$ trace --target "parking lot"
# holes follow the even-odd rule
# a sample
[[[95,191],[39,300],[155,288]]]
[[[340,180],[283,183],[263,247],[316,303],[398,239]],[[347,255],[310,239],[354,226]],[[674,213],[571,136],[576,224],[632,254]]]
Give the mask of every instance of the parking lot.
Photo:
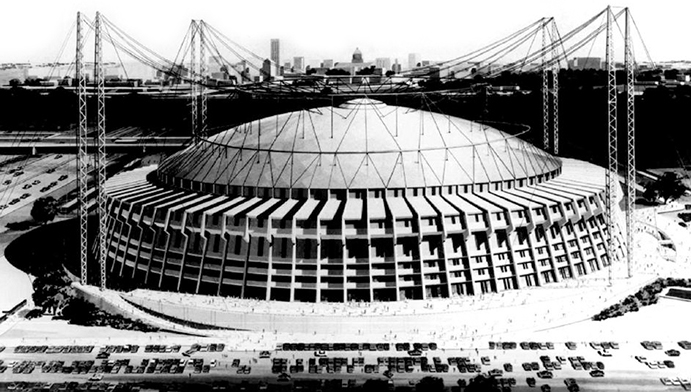
[[[19,382],[61,383],[129,383],[150,380],[207,381],[211,383],[222,379],[237,382],[248,380],[257,383],[299,384],[327,380],[342,380],[342,387],[356,387],[368,379],[381,379],[399,386],[412,385],[425,376],[443,377],[446,385],[465,385],[478,374],[494,375],[502,385],[511,386],[513,390],[596,390],[592,386],[627,382],[633,371],[640,380],[635,381],[649,390],[682,389],[691,390],[689,353],[691,341],[665,342],[650,341],[622,343],[610,342],[490,342],[483,348],[446,349],[433,342],[359,343],[281,343],[275,349],[256,352],[227,350],[224,343],[181,345],[140,345],[131,344],[99,346],[21,346],[0,348],[0,378],[6,388],[19,386]]]

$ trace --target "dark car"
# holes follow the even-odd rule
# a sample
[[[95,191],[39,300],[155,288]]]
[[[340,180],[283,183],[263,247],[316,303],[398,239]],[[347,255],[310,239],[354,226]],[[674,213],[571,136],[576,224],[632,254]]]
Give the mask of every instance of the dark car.
[[[503,365],[504,371],[508,372],[512,372],[513,371],[513,367],[511,363],[506,363]]]
[[[531,377],[528,377],[526,380],[527,385],[530,387],[534,387],[536,385],[536,381],[535,378]]]
[[[676,357],[680,355],[680,352],[678,350],[674,349],[671,349],[666,351],[665,350],[665,354],[672,357]]]
[[[537,373],[538,378],[549,379],[553,378],[553,373],[550,371],[541,371]]]
[[[666,360],[662,362],[669,368],[675,368],[675,365],[673,361],[669,360]]]
[[[591,377],[604,377],[604,373],[602,370],[597,369],[590,371],[590,373],[589,373]]]

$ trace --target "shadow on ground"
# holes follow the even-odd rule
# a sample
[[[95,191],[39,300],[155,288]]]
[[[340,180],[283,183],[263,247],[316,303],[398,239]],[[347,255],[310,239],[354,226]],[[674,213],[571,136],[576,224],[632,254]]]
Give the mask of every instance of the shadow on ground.
[[[75,218],[41,226],[22,234],[6,246],[5,255],[9,263],[21,270],[34,276],[40,276],[64,267],[75,276],[80,276],[79,257],[79,220]],[[95,230],[90,230],[89,241],[89,258],[87,266],[89,284],[98,284],[99,277],[97,264],[93,256],[94,252],[94,246]],[[108,287],[123,290],[131,289],[130,282],[109,275]],[[89,228],[95,228],[97,223],[95,217],[89,217]]]

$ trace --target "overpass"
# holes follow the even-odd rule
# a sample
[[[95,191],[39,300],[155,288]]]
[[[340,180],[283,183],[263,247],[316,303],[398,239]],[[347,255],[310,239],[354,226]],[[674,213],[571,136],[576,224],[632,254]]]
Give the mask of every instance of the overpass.
[[[12,137],[0,136],[0,155],[16,155],[58,153],[71,154],[77,154],[77,139],[73,136],[55,136],[47,138],[29,138],[19,139]],[[178,150],[190,142],[191,137],[148,137],[106,137],[106,152],[111,153],[156,152],[170,152]],[[91,138],[87,141],[89,153],[96,153],[96,142]]]

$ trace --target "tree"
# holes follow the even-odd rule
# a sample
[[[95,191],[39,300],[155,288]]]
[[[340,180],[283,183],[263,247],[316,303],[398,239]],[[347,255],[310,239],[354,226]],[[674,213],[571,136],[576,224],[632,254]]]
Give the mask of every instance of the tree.
[[[44,224],[47,222],[54,220],[54,219],[57,214],[57,202],[54,198],[49,196],[50,197],[40,198],[35,201],[30,213],[32,217],[37,223]]]
[[[487,377],[483,375],[479,375],[472,379],[471,379],[468,385],[465,390],[465,392],[500,392],[501,389],[495,377],[491,376]]]
[[[362,391],[367,392],[379,392],[388,390],[388,381],[384,380],[373,379],[369,379],[363,384]]]
[[[347,71],[348,70],[337,68],[333,68],[326,71],[325,74],[331,76],[337,76],[341,75],[346,76],[351,74]]]
[[[663,198],[663,203],[665,204],[672,200],[676,200],[684,194],[687,188],[682,184],[681,179],[675,172],[666,172],[655,181],[648,185],[643,193],[643,197],[651,201],[655,201],[659,198]]]
[[[415,389],[418,392],[444,392],[444,383],[442,378],[430,376],[427,376],[423,378],[416,384]]]

